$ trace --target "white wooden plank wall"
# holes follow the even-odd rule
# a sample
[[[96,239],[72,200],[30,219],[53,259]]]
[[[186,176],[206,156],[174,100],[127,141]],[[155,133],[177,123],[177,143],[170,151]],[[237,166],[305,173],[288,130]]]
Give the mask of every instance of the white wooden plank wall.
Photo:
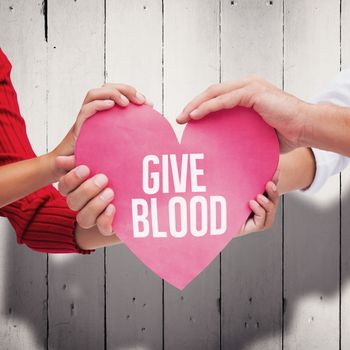
[[[283,213],[280,209],[274,228],[269,231],[239,238],[231,242],[222,255],[222,349],[280,349],[282,340],[281,336],[282,322],[282,225],[281,218]],[[272,5],[265,1],[257,0],[253,1],[222,1],[222,80],[238,79],[254,73],[264,76],[278,86],[282,86],[283,5],[281,1],[274,1]]]
[[[157,350],[162,348],[162,291],[162,281],[140,263],[136,257],[125,246],[118,246],[107,250],[106,262],[107,282],[106,311],[107,326],[106,335],[106,344],[109,349],[153,349]],[[106,5],[106,73],[108,82],[123,82],[133,85],[155,103],[155,108],[161,110],[162,100],[162,1],[119,1],[107,0]]]
[[[189,100],[189,96],[194,96],[205,87],[211,84],[219,82],[220,75],[219,38],[220,4],[215,0],[203,1],[199,0],[189,1],[185,0],[175,1],[164,1],[164,113],[171,121],[179,137],[183,128],[175,123],[175,118]],[[192,284],[181,293],[173,287],[166,283],[164,291],[164,349],[214,349],[220,347],[220,315],[219,311],[220,285],[220,260],[218,256],[207,270],[200,275]]]
[[[83,100],[88,89],[99,87],[103,84],[104,78],[104,6],[102,1],[86,1],[56,0],[48,2],[48,13],[47,18],[48,34],[48,140],[50,149],[57,145],[70,127],[81,106]],[[90,256],[58,256],[50,255],[48,267],[48,321],[48,347],[54,349],[99,349],[104,347],[104,250],[100,249]]]
[[[308,198],[300,194],[291,194],[286,196],[284,218],[285,237],[284,244],[284,295],[287,301],[285,310],[284,331],[284,349],[339,349],[339,209],[339,177],[335,176],[317,195]],[[339,1],[333,0],[325,2],[321,0],[317,1],[290,0],[285,2],[285,27],[284,48],[285,66],[284,73],[285,89],[306,99],[318,94],[339,70],[340,54],[339,44],[340,40]]]
[[[30,349],[259,349],[263,350],[294,349],[350,349],[350,286],[349,282],[350,268],[350,169],[338,177],[334,177],[319,194],[309,197],[299,194],[287,195],[279,210],[275,226],[269,231],[234,240],[214,262],[182,293],[162,281],[146,268],[123,246],[99,250],[90,256],[57,256],[34,253],[22,246],[16,246],[14,233],[4,219],[0,221],[1,298],[0,349]],[[14,67],[12,77],[17,90],[22,113],[27,122],[29,136],[36,152],[42,153],[56,145],[72,124],[87,90],[105,82],[124,82],[135,86],[155,103],[155,108],[167,115],[180,137],[183,128],[175,125],[174,119],[189,99],[210,84],[256,73],[306,100],[317,94],[337,72],[350,66],[350,2],[343,0],[315,1],[297,0],[162,0],[50,0],[44,1],[0,0],[0,45],[10,58]]]
[[[46,347],[47,311],[46,299],[47,295],[46,281],[47,265],[47,255],[35,253],[23,246],[17,245],[14,231],[4,218],[0,218],[0,260],[1,281],[0,296],[1,311],[0,332],[0,348],[12,350],[23,349],[34,350]],[[0,46],[7,54],[13,65],[13,83],[16,87],[21,110],[26,117],[28,133],[34,149],[37,153],[44,153],[47,148],[46,140],[47,106],[46,96],[47,86],[46,68],[47,60],[44,19],[42,12],[42,4],[38,1],[6,1],[0,1]]]
[[[341,258],[341,279],[340,283],[341,287],[341,304],[340,317],[341,321],[340,336],[340,344],[342,349],[350,349],[350,335],[348,330],[350,329],[350,253],[350,214],[350,169],[348,169],[341,174],[341,228],[341,250],[340,254]],[[341,69],[350,69],[350,1],[342,1],[341,6],[341,14],[340,18],[341,22]]]

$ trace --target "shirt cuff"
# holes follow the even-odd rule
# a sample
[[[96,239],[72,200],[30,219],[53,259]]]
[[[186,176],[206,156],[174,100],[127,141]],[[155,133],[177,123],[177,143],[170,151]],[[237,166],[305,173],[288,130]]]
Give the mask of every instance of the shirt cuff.
[[[315,161],[315,175],[312,184],[307,188],[301,191],[307,194],[312,194],[318,192],[323,186],[326,182],[330,176],[337,174],[338,172],[334,170],[339,168],[339,155],[332,152],[311,148]]]
[[[68,208],[65,200],[52,186],[48,186],[22,199],[0,209],[0,216],[4,216],[8,218],[15,230],[17,235],[17,243],[27,245],[30,249],[41,252],[50,253],[70,253],[89,254],[95,250],[82,250],[78,245],[75,238],[76,220],[76,213]]]

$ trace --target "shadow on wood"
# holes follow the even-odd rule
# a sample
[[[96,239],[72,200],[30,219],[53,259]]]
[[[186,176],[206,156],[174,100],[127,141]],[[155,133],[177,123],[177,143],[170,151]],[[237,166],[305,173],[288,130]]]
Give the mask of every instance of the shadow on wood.
[[[224,349],[233,344],[236,349],[248,349],[271,337],[281,336],[283,323],[287,334],[293,322],[293,312],[303,298],[311,296],[319,301],[319,317],[328,317],[328,314],[323,314],[321,304],[327,303],[329,299],[339,296],[339,255],[330,255],[334,250],[330,249],[329,243],[339,244],[339,231],[331,232],[318,227],[318,230],[311,230],[307,232],[295,231],[286,234],[285,244],[289,248],[294,247],[290,252],[300,251],[295,258],[285,251],[284,281],[285,285],[284,322],[282,320],[282,310],[277,310],[280,315],[281,322],[265,324],[265,314],[269,316],[274,301],[259,308],[259,315],[254,319],[254,312],[250,312],[249,305],[246,309],[246,317],[240,319],[241,329],[236,328],[230,329],[223,323],[225,342]],[[24,323],[18,327],[27,327],[33,334],[38,348],[46,348],[47,315],[46,300],[46,255],[30,252],[26,247],[18,247],[15,241],[13,232],[9,229],[5,234],[13,236],[7,240],[6,255],[6,266],[1,267],[6,271],[5,278],[2,288],[5,289],[2,314],[8,321],[9,327],[16,327],[16,322]],[[285,221],[291,228],[289,220],[296,220],[298,212],[307,213],[310,218],[309,226],[313,227],[315,222],[320,216],[324,217],[338,210],[338,203],[334,202],[326,209],[321,209],[299,199],[292,199],[294,208],[298,208],[297,212],[293,212],[293,217],[288,217],[288,202],[286,206]],[[243,256],[249,257],[251,271],[260,271],[260,266],[265,262],[261,258],[264,254],[259,255],[259,259],[254,256],[250,256],[251,246],[259,240],[269,241],[269,233],[260,233],[249,237],[241,238],[241,251],[233,259],[232,265],[239,264]],[[342,239],[342,261],[350,261],[350,239]],[[118,349],[127,348],[131,345],[135,345],[134,338],[130,332],[130,340],[123,339],[123,344],[109,344],[109,348]],[[79,349],[79,337],[89,338],[95,332],[83,326],[75,342]],[[61,273],[69,275],[74,263],[74,258],[63,264]],[[342,208],[350,208],[350,194],[348,191],[342,198]],[[222,310],[225,314],[230,313],[235,317],[235,299],[228,303],[231,308]],[[350,272],[349,268],[343,268],[342,284],[349,282]],[[250,300],[250,294],[246,294],[247,304],[251,304],[254,310],[254,304],[260,300]],[[242,285],[232,285],[232,290],[238,290],[247,284],[242,278]],[[138,264],[132,256],[124,258],[134,264]],[[343,236],[349,233],[349,228],[343,227]],[[317,322],[311,314],[308,322]],[[257,298],[265,298],[257,291]],[[203,334],[212,330],[203,328]],[[99,277],[92,274],[89,278],[94,279]],[[180,327],[173,323],[174,331]],[[145,287],[141,284],[136,287],[141,289]],[[277,292],[282,298],[282,289]],[[152,278],[155,283],[159,283],[156,278]],[[74,329],[69,333],[74,336]],[[159,312],[156,317],[161,317]],[[171,340],[165,342],[171,344]],[[131,253],[122,253],[128,255]]]

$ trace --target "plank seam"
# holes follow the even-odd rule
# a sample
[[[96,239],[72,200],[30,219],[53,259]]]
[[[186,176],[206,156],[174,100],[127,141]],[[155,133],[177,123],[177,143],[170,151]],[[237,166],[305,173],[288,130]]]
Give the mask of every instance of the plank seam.
[[[44,37],[46,42],[48,42],[48,0],[43,0],[42,3],[42,13],[44,17]]]
[[[50,349],[49,348],[49,256],[50,255],[46,254],[46,350]]]
[[[222,350],[222,254],[220,251],[219,258],[219,344],[220,350]],[[222,83],[222,0],[219,0],[219,82]]]
[[[164,0],[162,0],[161,3],[161,97],[162,111],[162,115],[164,115]],[[162,279],[161,289],[162,315],[161,314],[162,320],[162,350],[166,349],[165,348],[165,290],[164,279]]]
[[[339,288],[339,329],[339,345],[338,343],[339,350],[341,350],[342,346],[342,288],[342,231],[342,176],[340,172],[339,179]],[[339,0],[339,70],[342,71],[342,0]]]
[[[281,281],[281,294],[282,299],[281,301],[282,305],[281,322],[281,349],[284,350],[285,312],[286,303],[285,302],[285,269],[284,271],[285,265],[285,198],[283,194],[281,203],[282,205],[281,209],[282,213],[281,239],[281,274],[282,272]],[[285,86],[285,0],[283,0],[282,3],[282,89],[284,92]]]
[[[106,258],[107,252],[106,247],[104,247],[103,256],[104,281],[104,334],[104,350],[108,349],[107,348],[107,317],[106,313],[107,307],[107,273]],[[106,0],[104,0],[104,14],[103,12],[104,19],[103,17],[104,22],[103,26],[104,44],[103,50],[104,50],[103,62],[104,76],[104,83],[106,83],[107,77],[106,56],[106,12]]]

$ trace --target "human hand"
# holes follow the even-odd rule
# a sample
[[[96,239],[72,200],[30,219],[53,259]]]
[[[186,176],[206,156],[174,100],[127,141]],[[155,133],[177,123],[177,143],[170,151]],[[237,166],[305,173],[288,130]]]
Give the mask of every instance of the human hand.
[[[151,105],[153,104],[146,99],[146,98],[133,87],[123,84],[104,84],[101,88],[93,89],[88,92],[83,102],[82,106],[74,124],[61,143],[51,152],[52,158],[56,158],[58,156],[68,156],[73,155],[75,144],[81,128],[86,119],[87,119],[99,111],[107,110],[111,108],[115,105],[118,105],[125,108],[130,102],[140,105],[145,103]],[[66,173],[61,169],[55,169],[57,179]]]
[[[279,171],[278,169],[272,180],[267,183],[266,188],[266,192],[267,196],[262,194],[258,194],[256,200],[250,200],[249,205],[252,211],[252,213],[249,217],[247,221],[242,226],[239,235],[241,236],[246,234],[265,230],[271,228],[274,222],[278,206],[279,198],[279,194],[277,188],[278,183],[279,179]]]
[[[305,125],[306,115],[306,110],[311,106],[296,97],[285,92],[268,82],[259,77],[253,76],[237,81],[231,81],[219,84],[215,84],[211,86],[192,100],[184,109],[182,113],[177,117],[177,122],[181,124],[188,122],[190,119],[197,120],[202,118],[209,113],[224,109],[229,109],[238,106],[252,108],[270,125],[277,130],[281,152],[284,153],[292,150],[295,148],[302,146],[300,142]]]
[[[68,173],[60,178],[58,185],[59,192],[63,195],[67,197],[67,203],[69,208],[78,212],[76,219],[80,227],[87,229],[96,225],[100,233],[104,235],[113,235],[112,223],[115,213],[115,207],[111,202],[114,197],[114,193],[112,189],[108,187],[108,178],[103,174],[97,174],[89,179],[90,169],[84,165],[73,168],[75,164],[74,157],[70,157],[57,157],[56,162],[58,167],[66,170],[71,169]]]
[[[108,179],[104,174],[98,174],[91,178],[87,179],[90,173],[89,169],[86,165],[81,165],[73,169],[75,164],[73,155],[72,157],[57,157],[56,162],[58,167],[66,170],[71,169],[67,174],[61,177],[58,185],[59,191],[62,195],[67,197],[67,203],[69,208],[75,211],[79,211],[76,219],[78,224],[83,228],[87,229],[95,225],[103,235],[113,235],[112,223],[115,213],[115,207],[111,202],[114,197],[114,193],[112,189],[107,187]],[[244,235],[250,233],[261,231],[271,228],[274,222],[279,200],[279,194],[277,188],[279,177],[279,171],[276,172],[272,180],[267,183],[266,188],[267,197],[262,194],[258,194],[256,200],[250,200],[249,205],[252,210],[252,214],[241,228],[239,235]]]

